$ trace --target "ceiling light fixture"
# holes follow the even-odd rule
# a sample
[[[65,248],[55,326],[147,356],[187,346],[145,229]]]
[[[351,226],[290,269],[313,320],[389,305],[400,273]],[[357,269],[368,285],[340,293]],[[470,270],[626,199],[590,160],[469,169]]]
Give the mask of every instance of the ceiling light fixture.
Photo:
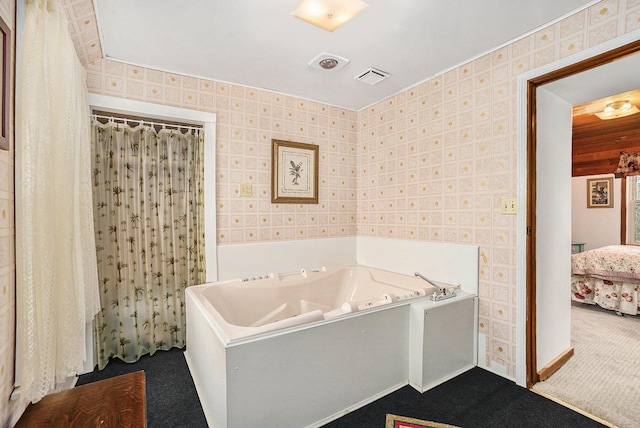
[[[328,70],[335,68],[338,64],[337,60],[333,58],[327,58],[322,60],[318,63],[321,68]]]
[[[625,100],[621,101],[618,101],[608,104],[602,112],[596,113],[596,116],[603,120],[613,119],[628,116],[640,112],[640,110],[634,105],[629,102],[629,100]]]
[[[348,59],[334,54],[324,52],[316,56],[307,64],[311,67],[319,70],[324,71],[334,72],[339,70],[351,62]]]
[[[332,32],[339,27],[354,17],[369,5],[360,0],[304,0],[291,14],[296,17],[321,28],[327,31]]]

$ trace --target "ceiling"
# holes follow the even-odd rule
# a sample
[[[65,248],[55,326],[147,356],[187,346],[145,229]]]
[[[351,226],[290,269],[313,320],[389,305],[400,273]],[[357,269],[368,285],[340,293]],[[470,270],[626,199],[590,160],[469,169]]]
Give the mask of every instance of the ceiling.
[[[594,114],[601,111],[610,103],[622,100],[628,100],[640,108],[640,72],[640,54],[633,54],[612,62],[554,82],[543,87],[572,105],[572,176],[596,175],[613,173],[618,164],[620,152],[640,152],[640,113],[625,117],[608,120],[601,120]]]
[[[410,0],[365,0],[369,6],[351,21],[333,32],[327,32],[290,15],[301,0],[192,0],[185,2],[170,0],[95,0],[96,18],[105,57],[141,66],[187,75],[271,90],[354,110],[358,110],[492,50],[580,8],[598,2],[593,0],[464,0],[444,1]],[[344,68],[336,71],[313,69],[307,63],[324,51],[351,60]],[[390,77],[373,86],[353,79],[371,66],[388,73]]]
[[[632,91],[611,96],[579,105],[573,107],[572,152],[572,176],[597,175],[595,174],[612,173],[617,168],[621,152],[640,152],[640,113],[609,120],[602,120],[596,116],[594,112],[602,112],[606,105],[615,101],[626,100],[640,108],[640,88]]]

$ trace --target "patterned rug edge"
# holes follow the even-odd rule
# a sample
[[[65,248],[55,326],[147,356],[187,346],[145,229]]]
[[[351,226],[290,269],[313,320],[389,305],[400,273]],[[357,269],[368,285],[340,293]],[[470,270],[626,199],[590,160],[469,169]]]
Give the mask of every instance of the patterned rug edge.
[[[428,421],[412,418],[395,415],[391,414],[387,414],[386,419],[386,423],[385,428],[461,428],[456,426],[445,424]]]

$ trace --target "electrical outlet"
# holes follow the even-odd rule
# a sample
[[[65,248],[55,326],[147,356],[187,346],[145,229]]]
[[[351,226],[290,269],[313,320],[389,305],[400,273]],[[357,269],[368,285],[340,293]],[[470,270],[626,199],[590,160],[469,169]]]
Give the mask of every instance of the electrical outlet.
[[[516,198],[501,198],[500,202],[501,206],[501,214],[515,214],[517,213],[517,209]]]
[[[243,183],[239,185],[239,196],[242,197],[251,197],[252,193],[252,185],[249,183]]]

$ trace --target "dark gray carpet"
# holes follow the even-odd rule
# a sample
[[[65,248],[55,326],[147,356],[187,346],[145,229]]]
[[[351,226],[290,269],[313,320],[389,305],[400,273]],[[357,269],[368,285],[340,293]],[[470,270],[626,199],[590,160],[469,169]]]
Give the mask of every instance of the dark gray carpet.
[[[475,368],[441,385],[422,394],[407,386],[341,418],[326,425],[325,428],[384,428],[387,413],[445,423],[469,428],[492,427],[515,427],[519,428],[536,427],[576,427],[587,428],[605,426],[517,385],[510,381],[480,368]],[[153,356],[144,356],[138,362],[130,364],[117,360],[112,360],[105,369],[79,376],[78,385],[144,369],[146,377],[147,416],[149,428],[190,427],[196,428],[207,426],[194,385],[181,349],[175,348],[169,351],[159,351]],[[255,426],[266,427],[257,420]],[[297,428],[293,427],[272,427],[277,428]]]
[[[145,355],[138,361],[134,363],[126,363],[118,359],[112,359],[102,371],[98,370],[79,376],[77,386],[84,384],[140,370],[145,371],[146,387],[147,422],[148,428],[175,427],[206,428],[207,425],[194,384],[187,366],[182,349],[174,348],[168,351],[157,351],[153,356]]]
[[[407,386],[341,418],[324,426],[324,428],[382,427],[387,413],[454,425],[467,428],[496,427],[535,428],[548,427],[566,428],[571,427],[591,428],[605,426],[595,421],[515,384],[511,381],[476,367],[449,381],[422,394]]]

